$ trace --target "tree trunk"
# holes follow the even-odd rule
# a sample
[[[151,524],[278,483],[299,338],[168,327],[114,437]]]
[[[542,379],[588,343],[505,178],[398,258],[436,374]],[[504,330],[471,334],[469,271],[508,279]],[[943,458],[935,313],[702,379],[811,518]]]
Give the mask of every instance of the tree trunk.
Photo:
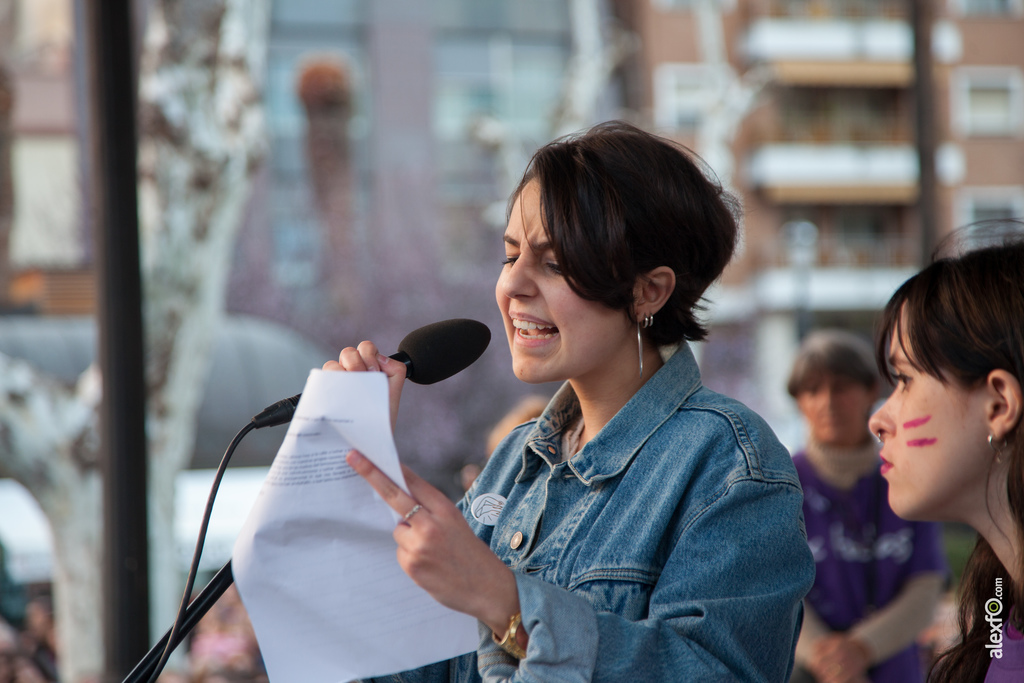
[[[54,552],[54,602],[58,637],[61,681],[81,681],[92,677],[103,668],[103,630],[98,626],[103,613],[101,600],[101,575],[102,481],[98,469],[64,471],[63,494],[41,503],[53,530]]]
[[[91,389],[93,373],[87,373],[77,389],[71,389],[38,373],[26,362],[0,355],[0,476],[9,476],[23,484],[38,501],[52,527],[54,544],[53,573],[58,639],[61,645],[61,680],[72,682],[97,674],[101,670],[103,649],[98,621],[101,615],[99,595],[100,577],[101,482],[97,466],[96,395]]]
[[[606,9],[602,0],[569,0],[572,35],[572,52],[567,66],[560,100],[555,112],[552,128],[556,137],[579,131],[597,122],[598,104],[602,93],[607,86],[611,74],[621,57],[619,40],[608,42],[605,37],[605,17]]]
[[[720,0],[697,0],[694,10],[696,14],[702,64],[714,70],[716,87],[707,109],[703,113],[697,131],[697,152],[715,173],[724,188],[732,190],[735,165],[732,145],[742,122],[755,105],[759,96],[771,77],[771,70],[766,67],[754,67],[738,77],[729,64],[725,49],[724,31]]]
[[[178,607],[182,583],[174,531],[174,477],[190,463],[195,437],[196,415],[202,399],[212,343],[222,318],[227,279],[235,241],[252,180],[265,152],[260,96],[269,21],[269,3],[246,0],[193,0],[186,2],[162,0],[151,7],[140,77],[140,195],[149,400],[147,422],[150,439],[150,528],[154,634],[165,631]]]
[[[197,411],[202,398],[212,342],[221,319],[228,270],[251,181],[265,152],[260,95],[269,20],[268,0],[163,0],[153,3],[140,73],[140,200],[148,403],[150,534],[154,633],[164,633],[174,616],[183,585],[173,528],[175,475],[189,463],[193,449]],[[20,481],[40,503],[52,526],[55,546],[54,584],[62,682],[75,683],[95,676],[102,670],[100,574],[101,484],[98,468],[95,371],[87,371],[74,390],[46,378],[25,363],[0,355],[0,474]]]

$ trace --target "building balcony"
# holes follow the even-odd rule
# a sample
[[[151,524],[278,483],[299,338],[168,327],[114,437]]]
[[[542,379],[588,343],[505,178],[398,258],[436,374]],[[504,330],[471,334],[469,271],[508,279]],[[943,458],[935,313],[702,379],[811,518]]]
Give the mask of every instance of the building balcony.
[[[750,9],[753,15],[777,18],[811,18],[815,19],[834,18],[867,19],[903,19],[907,17],[907,4],[905,0],[754,0],[750,4]]]
[[[817,312],[856,311],[877,311],[883,309],[895,290],[918,270],[918,265],[906,267],[882,267],[869,269],[846,267],[819,267],[803,272],[790,268],[767,268],[758,272],[748,283],[737,286],[714,285],[707,293],[710,319],[716,324],[745,321],[765,312],[792,312],[801,309]]]
[[[764,16],[755,18],[749,26],[743,46],[747,61],[771,64],[777,83],[794,86],[909,87],[913,81],[913,38],[911,26],[904,20],[890,18],[883,14],[853,18],[831,14],[816,16],[791,14],[782,16]]]
[[[861,147],[865,145],[910,145],[914,143],[911,120],[906,116],[875,111],[862,115],[856,114],[802,112],[796,115],[784,113],[779,121],[752,121],[752,129],[757,145],[798,144],[807,144],[819,146],[854,145]]]
[[[44,315],[91,315],[95,313],[96,285],[96,274],[91,268],[70,267],[66,268],[32,268],[17,273],[12,279],[7,297],[9,304],[20,310],[37,312]]]
[[[817,268],[802,276],[792,269],[767,270],[759,274],[754,285],[760,310],[793,310],[803,307],[812,311],[869,311],[882,309],[897,288],[917,271],[916,267],[900,268],[880,268],[871,270],[851,268]]]
[[[849,143],[822,144],[776,143],[760,146],[747,158],[746,171],[748,185],[761,193],[771,202],[783,204],[849,204],[854,203],[909,204],[917,200],[918,162],[914,146],[910,144],[892,144],[856,145]]]
[[[762,310],[791,310],[802,307],[812,310],[882,310],[899,286],[903,284],[919,268],[880,268],[869,270],[853,268],[814,268],[804,280],[792,269],[766,270],[759,275],[755,285]]]
[[[903,234],[882,234],[878,235],[825,233],[819,236],[813,252],[814,270],[831,269],[855,269],[882,270],[913,268],[917,265],[920,246],[916,237]],[[781,238],[761,244],[758,252],[760,268],[765,271],[787,270],[797,268],[785,239]]]

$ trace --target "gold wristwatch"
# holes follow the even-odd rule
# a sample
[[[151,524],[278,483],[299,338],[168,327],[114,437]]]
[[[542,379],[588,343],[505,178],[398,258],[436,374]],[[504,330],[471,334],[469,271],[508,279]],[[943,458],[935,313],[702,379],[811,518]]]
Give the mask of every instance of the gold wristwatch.
[[[497,635],[492,633],[493,640],[505,651],[517,659],[521,659],[526,656],[526,652],[519,644],[516,637],[521,623],[521,613],[518,612],[511,617],[508,629],[504,637],[500,641]]]

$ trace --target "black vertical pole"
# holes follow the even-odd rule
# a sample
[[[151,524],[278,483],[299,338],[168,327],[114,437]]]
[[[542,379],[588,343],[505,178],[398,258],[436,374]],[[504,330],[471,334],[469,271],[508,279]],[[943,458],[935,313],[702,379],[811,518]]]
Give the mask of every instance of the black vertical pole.
[[[919,188],[917,205],[920,227],[920,263],[925,266],[929,262],[937,240],[937,182],[935,166],[936,138],[934,82],[932,72],[931,37],[932,15],[931,0],[909,0],[914,41],[914,101],[916,141],[919,171]]]
[[[104,486],[103,619],[106,681],[120,681],[149,648],[148,540],[146,482],[145,386],[137,198],[136,131],[136,82],[133,65],[133,42],[132,0],[92,0],[86,5],[93,100],[93,149],[96,211],[95,246],[98,297],[99,361],[103,376],[103,401],[101,409],[101,431],[104,444]]]

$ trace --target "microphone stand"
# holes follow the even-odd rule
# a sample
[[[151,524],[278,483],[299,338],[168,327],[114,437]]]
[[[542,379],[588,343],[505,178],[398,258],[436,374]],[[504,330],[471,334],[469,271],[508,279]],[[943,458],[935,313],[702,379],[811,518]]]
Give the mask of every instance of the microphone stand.
[[[230,559],[198,595],[186,605],[184,598],[175,622],[162,637],[135,666],[122,683],[149,683],[156,679],[166,662],[166,657],[175,650],[198,623],[234,582]],[[185,591],[186,596],[191,589],[193,580],[198,569],[198,558],[205,540],[206,526],[220,480],[234,450],[248,432],[255,429],[283,424],[291,420],[301,395],[296,395],[281,400],[266,408],[252,419],[233,439],[223,457],[217,473],[202,525],[199,540]],[[395,354],[396,360],[402,360],[409,368],[409,363]]]
[[[202,618],[233,583],[233,575],[230,561],[228,561],[199,594],[188,606],[176,637],[171,646],[172,652],[180,644]],[[127,676],[122,683],[145,683],[150,680],[166,648],[172,632],[172,626]]]
[[[417,384],[431,384],[451,376],[472,364],[485,350],[490,339],[490,330],[480,322],[466,319],[453,319],[421,327],[407,335],[399,345],[398,352],[389,357],[406,365],[406,377]],[[234,581],[231,564],[229,560],[193,601],[185,605],[187,598],[183,598],[175,623],[139,662],[121,683],[150,683],[165,665],[165,656],[174,650],[231,585]],[[291,420],[300,398],[300,394],[279,401],[260,412],[235,436],[224,455],[217,473],[208,503],[185,591],[186,597],[191,590],[198,567],[199,557],[205,540],[206,528],[220,480],[235,448],[244,436],[251,430],[287,423]],[[413,371],[413,357],[422,359],[418,376]]]

